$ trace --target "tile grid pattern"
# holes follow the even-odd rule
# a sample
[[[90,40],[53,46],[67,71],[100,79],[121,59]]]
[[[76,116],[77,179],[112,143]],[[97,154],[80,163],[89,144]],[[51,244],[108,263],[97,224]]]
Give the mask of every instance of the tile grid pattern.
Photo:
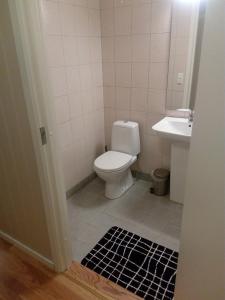
[[[55,113],[58,128],[61,158],[65,181],[65,187],[67,191],[92,173],[93,160],[104,150],[106,134],[106,143],[110,145],[110,139],[112,122],[116,119],[130,119],[136,121],[140,124],[141,140],[141,156],[134,168],[146,173],[157,167],[169,167],[170,161],[170,147],[167,141],[159,138],[151,129],[152,125],[165,115],[165,105],[171,19],[171,0],[39,0],[41,5],[41,12],[47,52],[47,58],[54,95],[54,103]],[[168,111],[170,115],[175,112]]]
[[[47,60],[54,97],[54,105],[59,137],[60,151],[65,181],[65,188],[68,190],[92,173],[92,167],[93,161],[99,154],[103,152],[105,142],[104,131],[104,115],[103,92],[102,69],[101,34],[99,0],[39,0],[41,9],[47,56]]]
[[[159,197],[149,193],[149,182],[141,180],[137,180],[135,185],[124,195],[121,198],[113,200],[106,199],[104,196],[104,184],[100,179],[96,178],[83,189],[68,200],[68,210],[71,230],[71,234],[73,245],[73,255],[75,260],[80,261],[93,247],[111,227],[118,226],[136,234],[142,237],[174,250],[178,252],[179,246],[179,240],[182,212],[182,206],[171,201],[166,197]]]
[[[140,123],[142,151],[139,162],[134,166],[145,173],[156,167],[163,166],[169,167],[169,148],[167,142],[162,140],[156,136],[151,129],[151,126],[164,116],[165,112],[166,90],[167,84],[169,49],[169,45],[171,25],[171,0],[150,0],[138,1],[134,0],[120,1],[107,1],[101,0],[101,19],[103,70],[104,100],[105,112],[105,125],[106,143],[110,145],[110,139],[112,122],[116,119],[130,119]]]
[[[177,267],[178,253],[174,251],[152,242],[116,226],[110,229],[81,262],[85,266],[118,284],[139,296],[145,299],[163,300],[173,300]]]

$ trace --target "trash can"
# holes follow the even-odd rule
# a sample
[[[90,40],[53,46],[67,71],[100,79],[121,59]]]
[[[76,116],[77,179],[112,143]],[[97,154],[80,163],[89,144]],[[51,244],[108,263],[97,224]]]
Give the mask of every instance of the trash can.
[[[169,170],[160,168],[152,171],[151,175],[153,183],[153,187],[150,189],[151,193],[153,193],[156,195],[161,196],[166,195],[169,191],[169,180],[170,174]]]

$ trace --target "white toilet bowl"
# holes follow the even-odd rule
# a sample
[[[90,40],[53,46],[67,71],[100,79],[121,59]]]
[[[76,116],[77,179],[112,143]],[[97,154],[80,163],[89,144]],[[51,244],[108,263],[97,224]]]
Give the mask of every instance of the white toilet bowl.
[[[115,121],[112,127],[111,146],[111,150],[101,155],[95,160],[94,165],[94,169],[98,176],[103,179],[106,183],[105,194],[106,197],[112,199],[118,198],[130,188],[134,182],[131,174],[130,167],[137,159],[137,156],[140,152],[140,143],[139,128],[138,123],[130,121]]]
[[[103,154],[96,159],[94,163],[94,169],[98,176],[105,181],[106,185],[105,190],[105,196],[110,199],[118,198],[130,188],[134,183],[130,168],[131,165],[136,161],[137,157],[129,154],[116,151],[108,151]]]

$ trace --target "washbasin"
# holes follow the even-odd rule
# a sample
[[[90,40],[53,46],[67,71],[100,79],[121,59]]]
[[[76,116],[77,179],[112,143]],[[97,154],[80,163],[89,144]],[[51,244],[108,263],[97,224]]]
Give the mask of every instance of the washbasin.
[[[157,134],[163,137],[171,139],[177,141],[189,142],[192,134],[192,122],[191,122],[186,118],[165,117],[164,118],[154,125],[152,128]]]

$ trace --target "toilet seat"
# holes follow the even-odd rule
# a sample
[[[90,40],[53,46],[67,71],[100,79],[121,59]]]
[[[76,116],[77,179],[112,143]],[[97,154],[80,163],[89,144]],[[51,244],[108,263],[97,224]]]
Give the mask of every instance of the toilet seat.
[[[119,171],[127,167],[130,163],[134,161],[134,157],[131,155],[125,153],[114,151],[110,151],[106,152],[97,158],[94,163],[95,168],[102,171],[107,172],[112,172]]]

